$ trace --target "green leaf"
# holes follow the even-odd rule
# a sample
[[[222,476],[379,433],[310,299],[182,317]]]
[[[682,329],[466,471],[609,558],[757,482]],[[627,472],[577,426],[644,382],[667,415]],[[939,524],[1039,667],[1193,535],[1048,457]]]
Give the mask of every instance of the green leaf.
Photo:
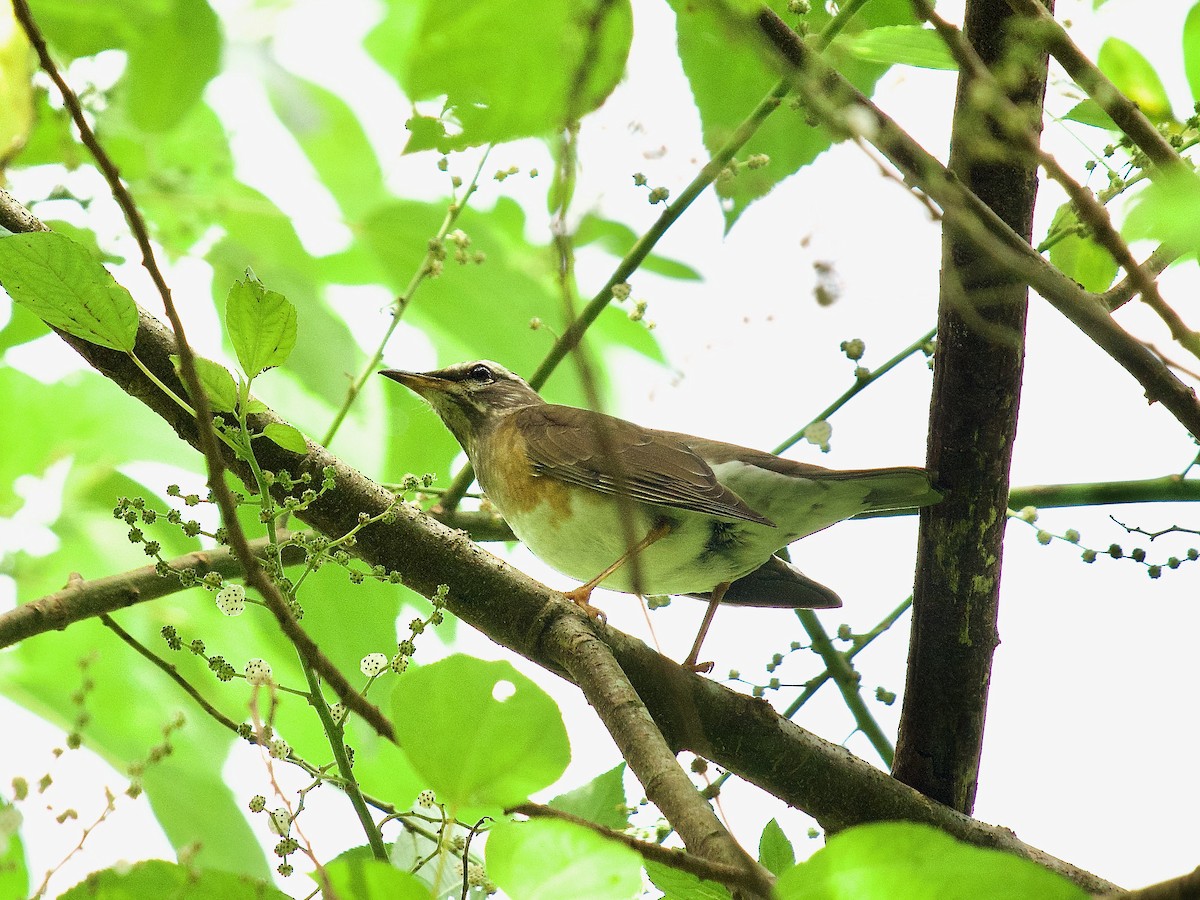
[[[1066,236],[1056,241],[1049,250],[1050,260],[1058,269],[1090,291],[1102,291],[1108,288],[1117,274],[1118,266],[1116,261],[1107,250],[1097,243],[1091,235],[1081,235],[1077,233],[1079,221],[1072,203],[1065,203],[1057,211],[1049,231],[1050,236],[1062,230],[1071,232]]]
[[[637,241],[638,235],[626,225],[589,213],[583,217],[574,236],[577,247],[595,243],[619,259],[625,257]],[[699,272],[687,264],[651,253],[641,264],[640,269],[674,279],[698,281],[703,279]]]
[[[525,822],[504,822],[489,830],[486,848],[487,871],[490,878],[514,900],[555,900],[566,897],[578,897],[590,900],[627,900],[639,895],[641,887],[641,856],[633,849],[569,822],[547,819],[538,819]]]
[[[1193,254],[1200,252],[1200,178],[1191,172],[1169,173],[1150,184],[1138,194],[1122,228],[1123,234],[1129,239],[1149,238],[1167,244],[1179,252]]]
[[[9,320],[0,330],[0,351],[26,343],[50,333],[48,326],[37,316],[25,307],[14,303],[10,304],[11,316]]]
[[[328,188],[344,214],[350,221],[356,221],[390,195],[384,183],[381,167],[360,121],[341,97],[321,87],[294,75],[276,64],[266,68],[264,81],[272,107],[283,124],[292,134],[324,185]]]
[[[221,47],[220,25],[210,6],[203,0],[124,0],[120,3],[80,3],[75,0],[38,0],[31,6],[51,46],[67,57],[91,56],[109,48],[124,50],[128,58],[125,72],[115,91],[116,104],[148,131],[163,131],[173,126],[195,106],[205,87],[218,69]]]
[[[653,885],[665,894],[662,900],[731,900],[731,895],[727,888],[718,883],[701,879],[697,876],[654,861],[646,860],[643,865]]]
[[[265,437],[284,449],[299,454],[307,454],[308,450],[306,441],[302,433],[292,426],[281,423],[269,423],[262,432]]]
[[[795,856],[793,847],[774,817],[765,826],[759,841],[759,862],[773,874],[777,876],[787,869],[795,865]]]
[[[269,883],[225,872],[215,871],[201,871],[162,860],[151,860],[93,873],[61,896],[59,900],[130,900],[134,898],[169,897],[173,900],[276,900],[289,900],[288,896]]]
[[[1189,11],[1186,17],[1182,33],[1184,69],[1186,78],[1194,101],[1200,101],[1200,3],[1196,3]]]
[[[567,736],[557,705],[545,692],[505,661],[487,662],[463,655],[456,655],[410,671],[400,680],[393,696],[393,713],[404,748],[415,769],[424,776],[441,801],[457,806],[501,808],[524,802],[530,794],[551,784],[561,776],[571,758]]]
[[[18,809],[0,797],[0,897],[24,898],[28,896],[30,890],[28,872],[23,843],[19,830],[22,818]]]
[[[202,357],[193,357],[200,383],[214,412],[234,412],[237,406],[238,392],[232,376],[224,366]],[[180,361],[178,355],[172,354],[170,358],[177,373],[180,373]]]
[[[1111,131],[1120,130],[1117,125],[1098,103],[1089,98],[1082,101],[1065,114],[1064,118],[1073,121]]]
[[[1097,65],[1122,93],[1137,104],[1143,113],[1154,122],[1169,121],[1173,119],[1169,99],[1160,78],[1149,61],[1131,45],[1117,38],[1108,38],[1101,47],[1097,59]]]
[[[34,126],[34,91],[32,75],[36,70],[36,61],[23,30],[16,26],[11,5],[0,12],[0,33],[3,37],[0,41],[0,157],[7,165],[13,154],[23,147]]]
[[[915,25],[895,25],[872,28],[855,35],[839,37],[838,42],[852,57],[863,61],[888,65],[899,64],[928,69],[957,70],[957,64],[942,38],[934,30]]]
[[[1089,894],[1059,875],[1010,854],[963,844],[932,827],[911,823],[890,822],[859,826],[835,835],[807,861],[782,874],[776,885],[776,900],[920,900],[936,896],[940,900],[973,900],[983,897],[993,900],[1085,900]]]
[[[245,281],[236,281],[228,294],[226,309],[226,327],[238,358],[247,377],[253,379],[264,370],[283,364],[295,345],[297,336],[297,320],[295,307],[281,294],[267,289],[257,278],[248,273]]]
[[[419,880],[407,872],[401,871],[386,862],[354,855],[344,855],[324,866],[334,896],[349,900],[430,900],[429,889]],[[310,873],[310,877],[319,882],[318,873]]]
[[[628,824],[629,814],[623,781],[625,762],[600,775],[587,783],[571,791],[549,800],[550,807],[616,830],[623,830]]]
[[[138,327],[138,313],[132,297],[86,249],[62,235],[50,231],[0,237],[0,282],[15,302],[23,305],[51,325],[81,339],[115,350],[133,351]]]
[[[128,62],[122,81],[123,96],[132,120],[142,129],[152,132],[166,131],[179,123],[199,100],[206,85],[218,73],[222,44],[219,23],[215,13],[205,0],[175,0],[163,6],[160,14],[148,17],[136,30],[127,45]]]
[[[669,0],[676,15],[679,54],[701,119],[705,146],[711,154],[725,145],[740,125],[778,83],[778,74],[765,63],[753,24],[732,21],[729,13],[715,4],[694,3],[689,0]],[[769,193],[777,184],[811,162],[832,144],[830,136],[822,127],[808,125],[806,111],[793,108],[785,97],[738,153],[736,159],[743,162],[753,156],[766,156],[768,164],[754,169],[741,166],[736,177],[717,181],[727,232],[751,203]],[[869,28],[917,24],[909,0],[871,0],[850,20],[843,35],[849,37]],[[856,58],[836,42],[825,51],[830,63],[861,91],[869,94],[886,66]],[[814,34],[826,26],[832,18],[823,5],[815,2],[804,20]],[[769,4],[789,22],[795,19],[781,0]],[[752,8],[746,10],[747,18],[754,15]]]
[[[453,125],[454,134],[441,141],[439,149],[446,150],[548,134],[600,106],[622,76],[632,36],[632,12],[628,1],[578,3],[573,0],[476,0],[455,4],[426,0],[419,3],[389,4],[390,17],[368,37],[367,47],[376,60],[399,78],[408,96],[417,101],[444,98],[443,121]],[[430,131],[427,127],[417,135],[422,146],[428,143]],[[530,39],[529,22],[538,22],[538,38]]]

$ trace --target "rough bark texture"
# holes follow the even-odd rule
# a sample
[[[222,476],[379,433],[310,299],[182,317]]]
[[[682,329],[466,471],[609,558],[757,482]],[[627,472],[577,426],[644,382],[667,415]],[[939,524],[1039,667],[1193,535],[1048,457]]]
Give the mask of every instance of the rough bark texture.
[[[1011,450],[1016,427],[1022,372],[1028,289],[982,255],[964,235],[952,210],[945,217],[938,335],[927,463],[946,499],[922,513],[908,674],[893,775],[928,796],[965,813],[972,811],[976,791],[993,652],[999,640],[996,624]],[[1029,239],[1037,183],[1035,161],[1003,146],[973,105],[966,77],[960,75],[952,135],[950,169],[1017,233]],[[1005,0],[971,0],[966,7],[965,34],[989,69],[1019,61],[1029,69],[1022,85],[1010,97],[1041,112],[1047,58],[1029,46],[1014,49],[1008,25],[1014,17]]]

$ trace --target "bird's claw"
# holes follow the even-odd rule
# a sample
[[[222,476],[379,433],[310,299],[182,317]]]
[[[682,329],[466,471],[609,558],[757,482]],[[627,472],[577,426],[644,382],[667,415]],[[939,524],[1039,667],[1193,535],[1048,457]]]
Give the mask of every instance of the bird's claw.
[[[606,624],[607,620],[606,614],[600,609],[590,603],[591,589],[582,587],[563,593],[564,598],[572,602],[589,616],[602,624]]]

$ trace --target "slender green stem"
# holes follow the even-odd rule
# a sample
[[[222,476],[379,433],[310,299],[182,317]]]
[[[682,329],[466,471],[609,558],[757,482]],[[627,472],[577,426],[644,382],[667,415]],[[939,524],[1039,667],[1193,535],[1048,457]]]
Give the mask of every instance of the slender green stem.
[[[845,656],[833,644],[814,611],[809,609],[799,609],[795,611],[811,641],[813,650],[820,655],[842,695],[844,702],[854,718],[857,727],[867,738],[890,769],[894,756],[894,748],[868,708],[859,689],[859,681],[854,670]]]
[[[878,637],[891,628],[911,607],[912,599],[911,594],[882,620],[867,633],[854,636],[852,648],[840,654],[848,666],[857,654],[864,649]],[[827,667],[822,673],[807,681],[803,692],[780,714],[785,718],[792,718],[816,693],[822,686],[836,675]],[[718,789],[731,777],[731,773],[725,772],[714,780],[713,788]]]
[[[844,406],[851,399],[876,381],[905,359],[914,354],[931,341],[936,334],[936,328],[924,334],[879,367],[864,377],[856,380],[855,384],[815,417],[811,421],[774,449],[775,454],[782,453],[803,439],[806,431],[810,426],[818,422],[825,421]]]
[[[431,241],[431,246],[422,259],[405,289],[393,303],[393,317],[372,354],[352,383],[343,402],[320,443],[328,448],[366,382],[376,371],[381,363],[386,346],[419,287],[432,271],[432,264],[436,259],[434,246],[440,245],[456,222],[473,194],[477,190],[479,179],[491,149],[490,145],[484,152],[474,174],[461,199],[452,199],[442,223]]]
[[[344,740],[342,726],[334,723],[316,674],[305,661],[302,655],[298,653],[309,687],[309,700],[317,713],[341,775],[343,789],[349,798],[366,836],[374,857],[385,862],[389,857],[380,832],[375,823],[362,792],[352,771]]]
[[[854,643],[850,650],[839,654],[849,665],[857,654],[882,634],[891,628],[912,605],[911,594],[879,623],[866,634],[854,636]],[[780,714],[789,719],[827,682],[836,676],[830,668],[826,668],[822,673],[806,682],[804,691]]]
[[[813,40],[813,44],[818,51],[822,51],[837,37],[850,21],[870,0],[851,0],[840,8],[821,32]]]

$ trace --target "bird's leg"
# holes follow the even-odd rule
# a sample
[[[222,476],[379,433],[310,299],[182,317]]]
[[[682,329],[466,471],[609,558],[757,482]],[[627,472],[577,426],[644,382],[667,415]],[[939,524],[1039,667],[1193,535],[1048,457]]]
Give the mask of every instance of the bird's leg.
[[[714,662],[697,663],[701,646],[706,636],[717,609],[726,592],[730,586],[731,582],[722,582],[713,588],[706,613],[690,653],[682,664],[686,668],[698,673],[709,673],[713,668]]]
[[[605,617],[602,611],[590,604],[590,597],[594,589],[603,581],[615,572],[633,556],[667,535],[673,528],[667,521],[659,521],[645,537],[594,578],[572,590],[564,592],[564,597],[573,602],[594,618],[603,621]]]

